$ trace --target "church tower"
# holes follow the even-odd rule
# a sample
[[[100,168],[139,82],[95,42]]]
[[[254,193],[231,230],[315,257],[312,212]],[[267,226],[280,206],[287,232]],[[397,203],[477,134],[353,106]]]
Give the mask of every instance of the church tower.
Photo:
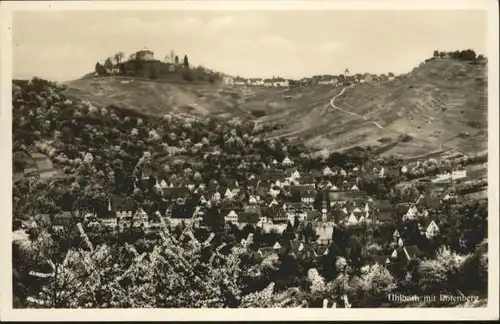
[[[326,192],[323,193],[322,206],[321,212],[322,214],[322,222],[326,223],[327,221],[327,205],[326,196]]]

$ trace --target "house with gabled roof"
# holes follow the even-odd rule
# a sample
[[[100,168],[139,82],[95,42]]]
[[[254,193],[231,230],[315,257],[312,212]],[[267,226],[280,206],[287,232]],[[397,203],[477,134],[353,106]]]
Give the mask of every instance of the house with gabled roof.
[[[235,195],[232,190],[228,187],[226,188],[225,189],[224,194],[224,198],[227,199],[233,199],[233,198]]]
[[[443,202],[454,201],[455,199],[455,190],[453,189],[447,189],[449,190],[444,190],[441,197],[442,197],[441,200]]]
[[[364,214],[363,210],[359,207],[354,204],[355,205],[351,206],[351,211],[355,216],[359,218],[362,214]]]
[[[209,190],[210,200],[215,201],[220,201],[221,197],[220,191],[219,193],[217,190]]]
[[[163,188],[161,189],[168,187],[168,184],[167,183],[163,178],[160,183],[160,188]]]
[[[249,195],[248,202],[251,205],[257,204],[260,199],[260,197],[259,196]]]
[[[317,184],[318,189],[329,191],[332,190],[333,184],[332,185],[331,181],[325,179],[321,181]]]
[[[235,212],[235,210],[232,210],[224,217],[226,222],[229,222],[233,224],[237,224],[238,222],[238,213]]]
[[[268,203],[268,207],[279,206],[279,204],[277,200],[273,198],[269,204]]]
[[[418,214],[418,210],[416,206],[412,204],[408,209],[408,211],[404,214],[403,219],[404,220],[414,219]]]
[[[356,184],[355,184],[351,186],[350,189],[352,191],[359,191],[360,190]]]
[[[414,246],[407,246],[409,247],[404,246],[395,248],[391,254],[389,260],[390,258],[390,263],[396,263],[399,261],[406,263],[408,263],[418,258],[420,252],[418,248],[419,247],[412,245]]]
[[[305,191],[301,192],[301,201],[303,204],[307,204],[310,205],[314,204],[316,193],[317,192],[310,190]]]
[[[298,168],[288,168],[284,170],[284,176],[287,178],[293,179],[297,179],[301,176],[299,171]]]
[[[347,220],[347,222],[349,225],[353,225],[358,223],[358,220],[354,214],[354,213],[351,212]]]
[[[316,179],[315,179],[314,175],[310,174],[302,174],[302,175],[298,180],[299,184],[303,186],[306,186],[315,187],[316,183]]]
[[[298,256],[299,256],[303,253],[307,252],[306,244],[305,243],[299,240],[296,239],[292,240],[281,240],[277,241],[273,247],[273,248],[281,254],[287,253],[291,255]]]
[[[371,220],[366,216],[369,214],[363,214],[358,218],[358,222],[361,223],[365,222],[369,222]]]
[[[434,220],[431,220],[427,226],[425,232],[425,234],[428,239],[430,239],[434,237],[438,234],[440,229],[439,228]]]
[[[286,156],[281,163],[284,166],[292,166],[294,164],[291,159],[287,156]]]
[[[335,192],[329,192],[328,197],[329,203],[330,201],[330,206],[332,207],[335,205],[343,205],[347,203],[349,197],[348,196],[346,191],[337,191]]]

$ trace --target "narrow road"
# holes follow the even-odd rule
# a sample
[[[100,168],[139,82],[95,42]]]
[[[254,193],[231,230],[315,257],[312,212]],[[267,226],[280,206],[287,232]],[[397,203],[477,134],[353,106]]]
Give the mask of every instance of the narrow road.
[[[334,104],[335,99],[336,99],[342,95],[347,88],[348,87],[346,87],[342,89],[342,91],[330,100],[330,104],[332,108],[339,110],[343,112],[354,116],[363,120],[368,121],[367,117],[362,116],[358,114],[345,110],[338,107]],[[381,129],[385,129],[381,125],[376,122],[372,121],[370,121],[372,123]]]

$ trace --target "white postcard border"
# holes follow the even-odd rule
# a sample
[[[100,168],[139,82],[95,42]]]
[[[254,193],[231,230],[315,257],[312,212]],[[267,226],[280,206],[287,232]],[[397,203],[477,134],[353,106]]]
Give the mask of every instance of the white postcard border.
[[[0,2],[0,39],[2,45],[0,49],[1,99],[0,119],[2,136],[0,136],[1,162],[0,168],[3,172],[4,180],[1,185],[2,205],[2,223],[0,237],[2,242],[0,270],[0,284],[3,288],[0,292],[0,319],[5,320],[55,321],[66,320],[159,320],[163,321],[178,320],[215,320],[219,321],[230,320],[339,320],[414,319],[421,320],[444,319],[498,319],[499,302],[498,297],[498,213],[499,209],[498,198],[498,109],[499,105],[498,90],[499,85],[498,68],[498,3],[493,0],[420,1],[366,0],[318,1],[73,1],[69,2],[51,1]],[[488,308],[469,308],[437,309],[427,308],[395,309],[273,309],[186,309],[148,309],[48,310],[23,309],[19,310],[12,309],[12,288],[11,248],[12,208],[11,125],[12,38],[11,21],[13,12],[17,10],[82,10],[218,10],[454,10],[480,9],[488,11],[488,52],[484,54],[488,57],[488,103],[489,107],[488,162],[489,227],[488,231],[489,261]]]

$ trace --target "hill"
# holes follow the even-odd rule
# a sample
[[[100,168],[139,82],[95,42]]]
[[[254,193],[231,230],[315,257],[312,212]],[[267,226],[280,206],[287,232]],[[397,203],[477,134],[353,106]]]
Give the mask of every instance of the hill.
[[[138,78],[116,77],[107,77],[103,78],[81,79],[67,83],[68,89],[63,93],[68,97],[78,99],[87,100],[97,107],[113,105],[119,107],[138,111],[145,114],[156,116],[162,116],[167,113],[178,112],[200,115],[210,115],[214,116],[227,114],[230,108],[236,106],[236,99],[231,94],[225,94],[222,87],[217,84],[178,81],[152,80]],[[247,115],[245,112],[231,109],[231,115],[235,117]]]
[[[487,150],[487,66],[485,61],[470,62],[444,58],[429,60],[405,75],[390,81],[356,84],[346,88],[327,86],[293,88],[287,90],[256,87],[229,87],[219,84],[195,83],[123,78],[82,79],[68,83],[67,96],[88,100],[98,106],[114,105],[137,110],[143,113],[161,116],[168,112],[179,112],[228,118],[252,119],[261,125],[279,125],[268,137],[284,137],[292,140],[299,138],[313,148],[342,151],[358,147],[370,147],[374,153],[409,158],[457,154],[474,155]]]
[[[378,147],[380,153],[398,155],[409,158],[433,152],[446,151],[457,151],[467,154],[477,154],[487,149],[487,66],[482,63],[477,64],[449,59],[438,59],[423,64],[406,75],[391,81],[359,84],[346,88],[344,92],[333,100],[334,108],[328,100],[307,110],[300,117],[281,121],[286,127],[276,132],[276,136],[299,137],[306,140],[308,144],[320,148],[336,149],[367,145]]]

